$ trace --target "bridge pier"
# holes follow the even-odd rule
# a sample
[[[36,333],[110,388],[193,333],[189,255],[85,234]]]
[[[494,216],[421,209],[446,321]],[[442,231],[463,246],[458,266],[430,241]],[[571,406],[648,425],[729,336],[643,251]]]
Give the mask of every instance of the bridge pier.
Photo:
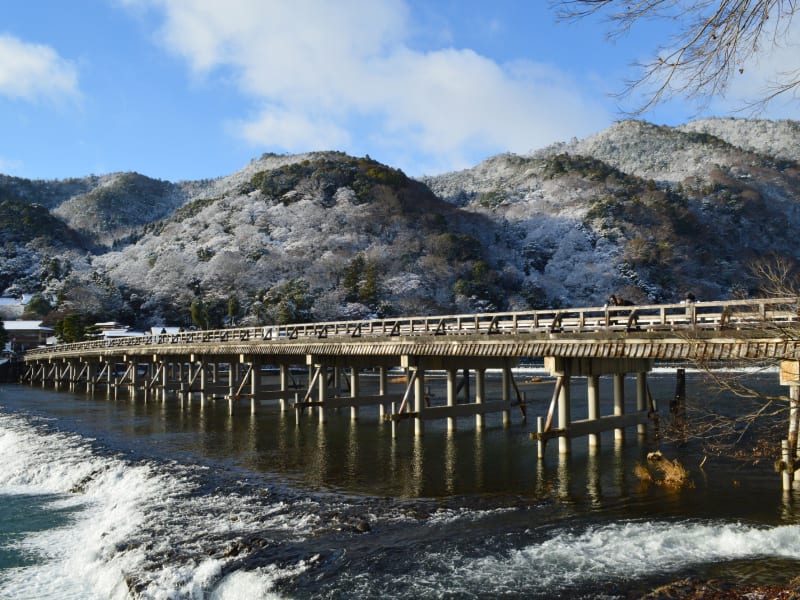
[[[587,377],[587,420],[594,421],[600,418],[600,379],[599,375],[594,374]],[[598,432],[590,432],[588,435],[588,444],[590,449],[590,453],[594,453],[600,447],[601,437]]]
[[[780,384],[789,387],[789,417],[787,438],[782,441],[780,468],[782,476],[782,485],[784,492],[792,489],[797,481],[798,456],[800,455],[800,438],[799,434],[800,426],[800,383],[800,361],[793,360],[789,361],[785,360],[780,362]]]
[[[484,425],[484,414],[492,412],[501,412],[504,427],[510,425],[510,409],[514,406],[519,406],[522,410],[523,399],[517,390],[516,400],[511,399],[512,387],[514,387],[511,368],[518,360],[501,357],[463,357],[409,356],[400,356],[401,364],[409,374],[406,391],[400,404],[386,419],[395,423],[410,418],[414,420],[415,435],[420,436],[424,434],[426,420],[445,419],[448,433],[456,430],[458,417],[475,417],[476,429],[482,429]],[[446,396],[444,405],[432,405],[426,386],[426,372],[431,370],[446,371]],[[489,368],[500,370],[502,379],[500,400],[487,401],[485,394],[485,372]],[[469,374],[470,370],[475,370],[476,383],[475,402],[469,395]],[[464,402],[459,402],[459,387],[464,390]],[[458,374],[460,370],[463,374],[462,384],[458,384]]]
[[[569,454],[571,450],[571,438],[587,436],[591,454],[600,446],[600,433],[613,430],[615,441],[621,444],[624,440],[625,428],[635,425],[640,436],[646,434],[646,425],[649,418],[649,412],[646,373],[652,369],[652,359],[612,358],[583,358],[545,357],[545,365],[550,374],[558,378],[547,420],[543,418],[537,419],[537,429],[530,437],[538,442],[539,456],[543,458],[546,440],[558,437],[560,454]],[[587,377],[587,419],[574,421],[571,417],[571,381],[573,377]],[[613,415],[605,416],[600,415],[600,398],[599,389],[600,375],[613,375]],[[637,372],[636,412],[625,414],[625,373]],[[552,414],[557,406],[558,421],[555,429],[550,427]]]
[[[422,416],[425,406],[425,372],[423,368],[415,366],[409,368],[410,372],[414,375],[414,407],[417,416],[414,421],[414,428],[415,436],[422,436],[424,433],[424,421]]]

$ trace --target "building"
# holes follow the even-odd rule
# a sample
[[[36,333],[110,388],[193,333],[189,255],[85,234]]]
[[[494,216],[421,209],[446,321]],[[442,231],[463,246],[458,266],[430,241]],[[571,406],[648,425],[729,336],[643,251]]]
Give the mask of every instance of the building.
[[[42,321],[24,320],[7,320],[2,322],[5,329],[8,334],[10,350],[16,353],[22,353],[31,348],[37,347],[46,344],[48,337],[53,335],[54,329],[42,325]]]

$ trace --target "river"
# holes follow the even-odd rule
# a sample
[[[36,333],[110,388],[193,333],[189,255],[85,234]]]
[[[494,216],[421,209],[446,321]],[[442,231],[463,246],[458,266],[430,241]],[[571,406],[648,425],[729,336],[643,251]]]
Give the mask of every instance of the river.
[[[574,440],[571,456],[559,456],[553,441],[541,462],[528,435],[548,406],[554,382],[534,370],[514,374],[529,396],[528,423],[513,413],[511,427],[503,428],[499,415],[488,416],[485,431],[476,432],[471,418],[459,419],[457,432],[448,435],[443,423],[427,423],[424,437],[414,438],[412,423],[401,423],[395,440],[388,425],[378,423],[377,410],[362,408],[356,424],[347,411],[328,411],[326,425],[307,415],[297,424],[293,412],[280,413],[276,404],[263,404],[254,416],[244,407],[231,416],[224,402],[186,405],[82,394],[18,385],[0,385],[0,597],[64,599],[158,598],[631,598],[680,577],[714,578],[736,583],[782,583],[800,568],[799,499],[782,492],[780,478],[767,459],[755,464],[718,457],[706,458],[696,444],[671,444],[628,431],[624,444],[615,444],[612,431],[603,435],[601,452],[589,454],[585,438]],[[686,465],[692,484],[676,489],[641,482],[633,470],[655,448]],[[675,386],[674,369],[653,372],[648,380],[665,422]],[[687,392],[690,402],[714,393],[698,373],[688,373]],[[776,372],[749,376],[767,391],[779,391]],[[428,378],[433,396],[445,394],[444,378]],[[603,380],[601,409],[609,414],[610,381]],[[574,382],[573,399],[585,393],[585,380]],[[499,374],[489,374],[489,395],[499,387]],[[737,400],[723,396],[718,401],[734,406]],[[544,383],[525,383],[540,375]]]

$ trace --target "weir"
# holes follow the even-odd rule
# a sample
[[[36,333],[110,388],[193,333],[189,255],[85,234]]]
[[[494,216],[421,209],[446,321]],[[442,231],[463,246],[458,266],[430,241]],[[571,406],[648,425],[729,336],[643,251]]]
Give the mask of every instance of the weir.
[[[43,347],[28,350],[23,382],[96,392],[104,390],[108,396],[142,396],[146,401],[227,402],[229,413],[245,408],[255,413],[263,403],[278,402],[281,411],[293,410],[297,420],[314,416],[323,424],[331,410],[349,409],[351,420],[359,421],[361,407],[378,407],[378,420],[390,423],[394,437],[403,421],[412,423],[414,435],[424,436],[426,421],[442,420],[449,432],[468,417],[477,431],[485,427],[485,415],[499,412],[503,426],[510,425],[513,413],[525,421],[530,407],[511,372],[522,360],[541,359],[556,383],[548,411],[536,416],[536,430],[530,434],[543,458],[548,440],[557,439],[559,454],[569,454],[573,438],[585,437],[592,452],[599,447],[602,432],[614,431],[614,438],[621,441],[629,428],[643,436],[657,409],[646,384],[655,360],[726,363],[750,359],[769,360],[781,365],[781,384],[789,386],[789,425],[781,464],[785,490],[793,487],[798,453],[798,403],[800,399],[800,342],[797,338],[797,298],[616,307],[605,307],[266,326],[182,332],[177,334],[119,338]],[[613,414],[600,414],[600,378],[612,378]],[[432,398],[425,381],[434,373],[446,377],[445,398]],[[636,410],[625,412],[625,379],[635,373]],[[486,392],[486,371],[500,372],[501,388],[492,398]],[[378,377],[377,393],[363,394],[362,378],[367,372]],[[586,399],[573,397],[575,378],[586,378]],[[576,421],[570,417],[577,402],[585,403],[587,417]],[[400,379],[402,392],[390,393],[389,372]],[[265,369],[277,373],[278,384],[264,385]],[[299,383],[293,373],[304,373]]]

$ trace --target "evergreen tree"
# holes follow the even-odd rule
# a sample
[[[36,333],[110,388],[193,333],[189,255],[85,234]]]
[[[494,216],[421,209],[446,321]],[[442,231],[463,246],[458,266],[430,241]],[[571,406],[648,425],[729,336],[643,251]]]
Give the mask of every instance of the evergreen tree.
[[[231,325],[235,325],[237,317],[239,316],[240,310],[240,304],[238,298],[235,296],[231,296],[228,300],[228,313],[229,321]]]
[[[207,307],[203,301],[199,299],[195,299],[190,306],[190,314],[193,324],[200,329],[209,329],[209,312]]]
[[[73,313],[66,316],[62,319],[56,322],[54,329],[60,343],[70,343],[82,341],[86,338],[86,327],[83,316],[77,313]]]

